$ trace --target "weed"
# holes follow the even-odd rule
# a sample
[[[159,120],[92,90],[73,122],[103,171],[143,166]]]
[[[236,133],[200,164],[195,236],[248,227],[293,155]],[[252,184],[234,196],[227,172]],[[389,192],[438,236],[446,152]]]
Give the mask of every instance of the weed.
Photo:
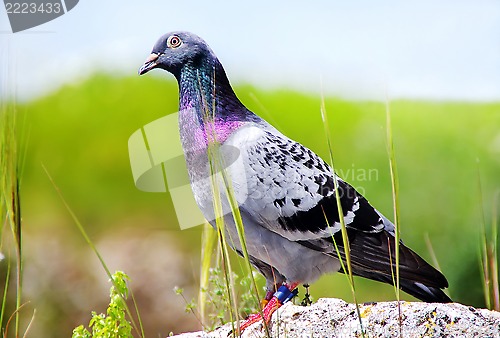
[[[199,291],[203,294],[204,304],[204,308],[207,313],[202,323],[205,330],[210,331],[229,322],[231,318],[228,311],[232,306],[231,300],[228,296],[225,274],[220,267],[213,267],[209,269],[209,276],[207,285]],[[236,301],[238,305],[238,316],[243,319],[250,314],[258,311],[254,299],[253,291],[251,285],[252,282],[250,276],[245,276],[239,277],[236,273],[232,272],[231,278],[234,282]],[[198,306],[193,299],[189,301],[184,295],[184,289],[176,287],[173,292],[182,297],[185,304],[185,311],[190,312],[201,321],[199,313],[197,311]],[[254,279],[260,283],[261,276],[255,272],[252,272]]]
[[[128,310],[125,301],[128,297],[129,291],[127,284],[129,277],[121,271],[118,271],[113,274],[111,279],[112,285],[110,289],[110,302],[107,309],[106,314],[98,314],[92,310],[92,317],[89,323],[89,327],[90,331],[82,325],[79,326],[73,330],[72,338],[123,338],[132,337],[132,325],[127,319],[127,314]]]

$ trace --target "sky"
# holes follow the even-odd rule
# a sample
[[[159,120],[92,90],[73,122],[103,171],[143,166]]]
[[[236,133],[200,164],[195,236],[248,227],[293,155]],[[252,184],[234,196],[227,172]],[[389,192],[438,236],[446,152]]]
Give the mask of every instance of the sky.
[[[500,100],[500,1],[496,0],[342,1],[251,1],[151,0],[147,1],[81,0],[75,8],[57,19],[23,32],[12,33],[5,10],[0,7],[0,92],[2,96],[13,95],[20,100],[28,100],[49,93],[62,85],[83,79],[98,71],[105,71],[115,75],[135,76],[159,36],[170,31],[188,30],[199,35],[208,42],[223,64],[232,83],[247,83],[266,88],[287,88],[338,96],[349,99],[372,99],[384,101],[387,94],[390,99],[398,98],[470,101],[487,101]],[[169,76],[163,72],[151,72],[152,76]]]

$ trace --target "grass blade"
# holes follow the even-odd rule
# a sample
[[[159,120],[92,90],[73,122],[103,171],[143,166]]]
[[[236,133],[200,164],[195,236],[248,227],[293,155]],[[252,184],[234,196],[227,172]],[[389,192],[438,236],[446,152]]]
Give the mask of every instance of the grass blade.
[[[387,140],[391,181],[393,202],[394,221],[396,250],[395,255],[395,263],[396,267],[395,278],[393,273],[393,284],[395,287],[395,291],[398,303],[400,300],[399,265],[399,250],[400,234],[399,205],[398,201],[399,191],[399,186],[393,140],[391,116],[388,99],[386,102],[386,118]]]
[[[338,183],[336,178],[337,176],[335,170],[333,156],[333,150],[327,117],[324,97],[322,95],[321,108],[320,109],[329,152],[330,165],[333,177],[336,201],[341,228],[342,237],[346,263],[347,267],[347,272],[343,262],[343,260],[336,242],[332,235],[334,244],[340,263],[345,275],[347,276],[354,302],[356,306],[356,310],[363,338],[365,337],[365,332],[362,321],[356,294],[354,280],[352,270],[350,254],[350,246],[341,203]],[[329,223],[325,215],[327,226],[329,226]]]
[[[198,298],[198,304],[200,316],[200,320],[203,327],[205,327],[207,323],[207,315],[206,311],[207,297],[207,293],[209,288],[209,284],[210,270],[212,262],[213,254],[217,240],[217,232],[214,231],[210,224],[206,223],[203,225],[202,242],[202,248],[200,278],[200,288]]]
[[[3,244],[3,231],[5,226],[9,225],[14,243],[16,279],[16,309],[20,310],[22,299],[22,278],[23,274],[22,243],[22,224],[20,194],[20,173],[22,153],[19,143],[19,130],[17,121],[18,117],[15,103],[6,104],[4,100],[0,105],[0,128],[3,132],[0,136],[0,170],[1,174],[0,189],[0,198],[1,202],[0,206],[1,218],[6,220],[0,232],[2,234],[1,243]],[[17,338],[20,334],[20,311],[16,311],[14,320],[15,332]],[[7,290],[5,290],[2,302],[6,304]],[[0,325],[3,324],[3,312],[1,317]]]
[[[392,194],[394,218],[395,248],[395,274],[393,270],[392,256],[390,243],[388,243],[389,253],[389,257],[391,261],[391,271],[398,307],[399,331],[400,337],[403,337],[402,332],[402,315],[400,303],[400,272],[399,268],[400,256],[400,252],[399,248],[400,242],[399,193],[399,183],[395,155],[392,128],[391,115],[388,98],[386,101],[386,119],[387,141],[389,160]]]
[[[428,233],[426,232],[424,235],[424,239],[433,263],[437,270],[441,271],[440,265],[436,255],[431,241]]]
[[[44,165],[42,163],[42,168],[43,168],[50,181],[60,198],[63,204],[73,220],[81,234],[94,253],[95,253],[107,275],[110,280],[116,288],[118,290],[120,290],[120,286],[116,284],[115,280],[112,275],[103,258],[97,249],[93,242],[88,235],[84,227],[76,215],[67,202],[62,193],[58,187],[50,174]],[[123,300],[126,312],[135,330],[141,337],[145,337],[141,320],[140,319],[139,312],[137,312],[139,323],[140,321],[139,327],[136,323],[127,304],[125,303],[126,296],[122,294],[120,295]],[[136,305],[134,299],[134,305],[137,310]]]
[[[490,243],[490,263],[492,275],[492,290],[493,306],[493,310],[500,312],[500,293],[499,270],[498,240],[498,211],[499,203],[500,191],[497,190],[493,201],[492,216],[491,245]]]
[[[489,235],[486,227],[486,223],[483,198],[482,184],[478,160],[478,182],[479,196],[481,208],[481,212],[482,226],[481,233],[480,254],[479,254],[481,266],[484,298],[488,309],[500,311],[500,294],[498,260],[498,208],[500,191],[496,191],[493,200],[492,211],[491,232]]]
[[[207,153],[210,170],[211,185],[215,218],[216,228],[219,239],[219,244],[221,251],[228,298],[232,307],[230,315],[234,333],[239,332],[239,314],[237,298],[235,292],[235,283],[233,277],[230,260],[229,261],[228,240],[226,237],[226,227],[224,219],[224,212],[222,198],[226,198],[233,217],[233,221],[236,228],[244,262],[244,269],[249,277],[254,290],[254,294],[255,302],[258,303],[258,289],[254,278],[246,244],[244,227],[240,212],[238,203],[236,199],[229,174],[226,170],[226,166],[220,150],[215,123],[216,104],[215,73],[213,73],[213,84],[211,96],[207,96],[203,91],[200,92],[202,105],[204,111],[203,118],[204,127],[208,144],[207,149]],[[198,76],[199,87],[202,88],[200,76]],[[232,243],[236,243],[233,238],[229,238]],[[236,319],[236,328],[233,326]],[[266,334],[269,336],[266,325]],[[204,265],[208,264],[204,261]]]
[[[6,274],[5,285],[2,299],[2,303],[0,311],[0,328],[3,328],[3,323],[8,294],[9,284],[11,273],[11,263],[9,259],[7,262],[7,270]]]

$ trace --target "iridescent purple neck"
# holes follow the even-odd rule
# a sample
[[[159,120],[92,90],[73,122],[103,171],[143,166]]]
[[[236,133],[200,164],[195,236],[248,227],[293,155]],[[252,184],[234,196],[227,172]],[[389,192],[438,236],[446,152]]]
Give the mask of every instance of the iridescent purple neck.
[[[231,87],[224,70],[217,59],[213,58],[199,63],[196,67],[188,63],[181,71],[178,78],[180,97],[180,115],[179,124],[184,148],[197,151],[205,151],[210,142],[215,142],[222,144],[239,128],[244,124],[250,122],[260,121],[260,118],[247,109],[239,100]]]
[[[180,98],[180,110],[187,109],[194,109],[200,120],[203,115],[207,115],[218,124],[227,121],[252,121],[259,118],[245,107],[237,97],[232,88],[222,66],[218,60],[214,57],[213,59],[208,59],[196,66],[188,64],[182,69],[178,78]]]
[[[204,151],[210,143],[215,142],[222,145],[233,133],[245,123],[244,121],[235,121],[219,119],[213,120],[209,118],[202,118],[196,113],[195,109],[191,109],[185,109],[180,111],[179,120],[181,132],[181,136],[186,143],[185,145],[189,147],[193,151]]]
[[[206,135],[206,140],[209,142],[216,142],[222,145],[237,129],[243,125],[243,122],[239,121],[220,121],[220,120],[212,123],[205,124],[205,128],[199,128],[198,132]]]

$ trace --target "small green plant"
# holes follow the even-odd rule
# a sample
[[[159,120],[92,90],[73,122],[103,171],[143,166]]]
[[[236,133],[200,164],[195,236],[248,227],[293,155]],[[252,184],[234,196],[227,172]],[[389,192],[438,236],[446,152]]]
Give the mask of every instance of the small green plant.
[[[228,310],[232,305],[228,297],[225,274],[220,267],[211,267],[209,271],[208,283],[205,287],[201,288],[201,293],[203,293],[204,307],[208,314],[203,323],[204,329],[210,331],[218,327],[227,323],[231,320]],[[238,305],[238,313],[241,318],[244,318],[250,314],[258,312],[259,310],[256,305],[252,287],[252,281],[250,276],[239,277],[236,273],[232,272],[232,278],[235,282],[235,288],[236,302]],[[182,288],[176,287],[173,292],[182,297],[185,303],[185,310],[187,313],[191,312],[196,318],[200,319],[200,315],[197,311],[197,306],[194,300],[189,301],[185,296]],[[263,277],[254,271],[253,277],[259,285]]]
[[[184,290],[185,289],[177,287],[174,287],[174,292],[178,295],[182,297],[186,305],[185,307],[185,311],[188,313],[190,312],[198,318],[199,321],[199,317],[195,311],[196,307],[196,304],[194,300],[188,301],[184,295]]]
[[[223,277],[223,273],[220,268],[216,267],[214,268],[210,268],[209,283],[209,288],[203,291],[207,293],[207,303],[211,309],[209,316],[209,328],[213,329],[219,325],[225,324],[229,319],[227,314],[227,310],[231,305],[229,300],[225,291],[225,280]],[[233,280],[237,280],[237,275],[232,271],[232,276]]]
[[[253,313],[260,311],[260,308],[257,307],[258,303],[255,302],[255,298],[253,286],[253,282],[260,286],[264,284],[264,277],[255,271],[252,271],[252,276],[244,276],[239,280],[239,284],[241,287],[241,291],[239,295],[240,312],[244,318],[245,317]],[[261,289],[265,290],[265,286]]]
[[[82,325],[79,326],[73,330],[72,338],[121,338],[132,337],[132,325],[127,319],[127,309],[125,301],[127,299],[129,292],[127,285],[129,278],[126,274],[120,271],[116,271],[112,276],[112,285],[110,289],[110,302],[107,309],[106,314],[98,314],[94,311],[92,311],[92,317],[89,323],[89,327],[90,331]]]

